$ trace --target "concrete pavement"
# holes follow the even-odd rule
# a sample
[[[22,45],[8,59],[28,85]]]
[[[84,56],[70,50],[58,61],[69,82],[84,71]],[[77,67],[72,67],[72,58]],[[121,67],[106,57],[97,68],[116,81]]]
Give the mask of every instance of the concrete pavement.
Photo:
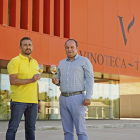
[[[122,119],[118,120],[86,120],[86,127],[89,138],[89,140],[131,140],[140,140],[140,119]],[[58,140],[56,139],[62,140],[64,139],[62,127],[61,122],[61,120],[55,120],[53,121],[37,121],[36,126],[36,140]],[[8,125],[8,121],[0,121],[0,140],[4,140],[5,138],[5,133]],[[21,121],[20,126],[19,126],[16,138],[16,140],[25,140],[24,135],[24,121]],[[75,135],[75,140],[77,140],[76,133]]]

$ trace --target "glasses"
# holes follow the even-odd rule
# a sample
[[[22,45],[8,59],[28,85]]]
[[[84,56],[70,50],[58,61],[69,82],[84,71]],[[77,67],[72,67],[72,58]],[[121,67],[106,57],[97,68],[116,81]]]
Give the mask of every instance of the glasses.
[[[50,70],[52,74],[56,74],[57,73],[57,69],[56,65],[51,65],[50,68]]]
[[[37,70],[37,71],[40,75],[43,71],[43,65],[41,64],[39,64]]]

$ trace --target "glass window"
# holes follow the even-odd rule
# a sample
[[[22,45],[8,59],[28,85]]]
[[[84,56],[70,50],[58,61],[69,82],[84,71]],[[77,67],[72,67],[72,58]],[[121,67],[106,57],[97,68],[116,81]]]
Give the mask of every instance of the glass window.
[[[86,119],[119,119],[120,115],[120,99],[119,90],[120,84],[119,86],[119,81],[103,79],[99,79],[95,78],[94,91],[91,101],[91,105],[87,107],[87,109],[85,113]],[[39,120],[46,120],[61,119],[60,115],[59,104],[59,97],[61,93],[58,86],[52,84],[52,77],[57,76],[49,73],[42,73],[41,76],[41,80],[38,81],[39,85],[39,97],[41,105],[41,109],[38,113],[37,118]],[[1,70],[0,75],[0,120],[9,120],[10,118],[10,94],[11,96],[10,87],[9,76],[6,69],[0,69]],[[22,120],[24,120],[24,116],[23,114]]]
[[[40,104],[41,102],[41,109],[38,113],[38,119],[48,119],[46,120],[53,119],[60,119],[59,102],[59,98],[60,92],[59,87],[53,84],[52,83],[52,76],[57,76],[55,75],[46,73],[42,73],[41,75],[42,77],[40,81],[38,81],[39,83],[39,99],[41,100]]]
[[[7,74],[7,70],[5,69],[1,69],[0,78],[0,120],[9,120],[10,118],[10,90],[9,75]]]
[[[93,96],[92,94],[91,104],[88,108],[86,112],[86,118],[89,119],[119,119],[119,103],[120,99],[119,94],[119,82],[117,81],[103,79],[99,79],[95,78],[94,89]]]

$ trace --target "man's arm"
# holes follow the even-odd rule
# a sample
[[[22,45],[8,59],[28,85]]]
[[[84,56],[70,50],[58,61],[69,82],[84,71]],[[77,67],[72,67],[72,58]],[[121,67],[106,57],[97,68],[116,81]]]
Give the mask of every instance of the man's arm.
[[[10,80],[10,84],[13,85],[22,85],[26,84],[33,83],[40,79],[41,75],[40,74],[36,74],[30,79],[21,79],[17,78],[18,74],[12,74],[9,76]]]
[[[39,98],[39,84],[37,82],[37,93],[38,105],[38,110],[42,109],[41,108],[41,106]]]
[[[85,77],[86,83],[86,97],[84,101],[83,100],[83,105],[88,106],[86,105],[90,105],[91,101],[91,97],[93,93],[94,78],[93,69],[91,62],[87,59],[85,60],[85,64],[83,68],[84,68]]]

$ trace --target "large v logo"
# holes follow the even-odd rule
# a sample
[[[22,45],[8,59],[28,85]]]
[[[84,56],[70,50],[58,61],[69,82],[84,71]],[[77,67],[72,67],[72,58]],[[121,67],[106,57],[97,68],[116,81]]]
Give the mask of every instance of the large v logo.
[[[122,31],[125,45],[126,45],[127,41],[125,34],[123,23],[122,19],[123,17],[118,16],[120,21]],[[132,26],[134,23],[134,17],[133,15],[133,19],[128,26],[128,33],[129,31],[129,30]]]

